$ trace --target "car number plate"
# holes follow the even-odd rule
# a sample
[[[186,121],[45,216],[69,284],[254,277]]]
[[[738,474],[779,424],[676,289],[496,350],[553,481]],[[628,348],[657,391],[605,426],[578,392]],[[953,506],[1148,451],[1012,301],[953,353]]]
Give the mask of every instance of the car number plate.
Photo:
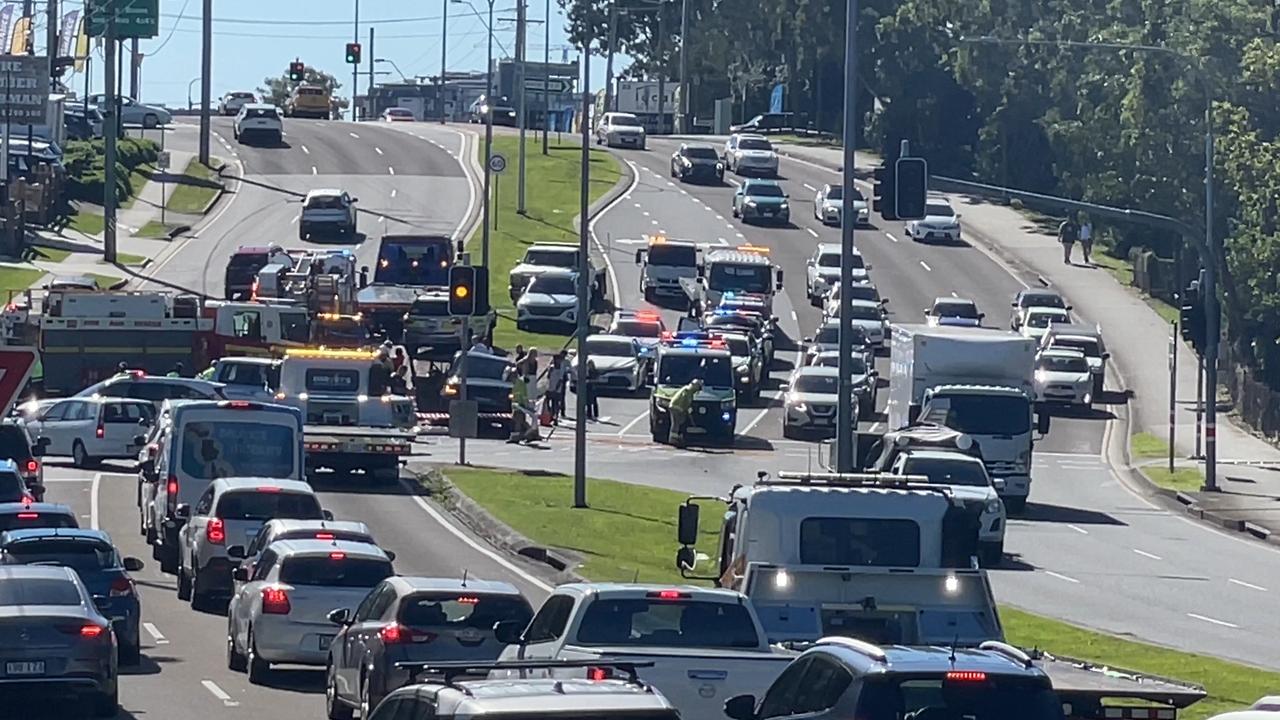
[[[10,676],[14,676],[21,675],[25,676],[36,675],[43,675],[45,672],[45,661],[25,661],[23,662],[7,662],[5,666],[6,674]]]
[[[334,635],[321,635],[317,637],[320,650],[328,650],[334,637]]]

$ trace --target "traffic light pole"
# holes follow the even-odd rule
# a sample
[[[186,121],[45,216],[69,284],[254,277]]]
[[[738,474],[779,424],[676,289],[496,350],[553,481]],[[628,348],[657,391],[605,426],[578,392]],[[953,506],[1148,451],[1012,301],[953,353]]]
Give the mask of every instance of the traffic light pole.
[[[1168,470],[1171,475],[1174,471],[1174,464],[1176,421],[1177,369],[1177,349],[1179,336],[1178,321],[1174,320],[1172,324],[1172,333],[1169,344],[1169,377],[1170,381],[1168,427],[1169,444],[1168,457]]]
[[[1205,387],[1201,395],[1205,403],[1204,451],[1205,483],[1202,490],[1210,492],[1218,491],[1216,467],[1216,438],[1217,364],[1219,350],[1220,316],[1216,286],[1218,251],[1214,241],[1213,202],[1214,170],[1214,140],[1212,122],[1212,98],[1206,86],[1205,131],[1205,242],[1206,259],[1203,290],[1206,340],[1204,357]]]
[[[212,22],[213,0],[203,0],[202,29],[201,88],[200,129],[198,155],[199,162],[207,167],[210,161],[211,108],[210,110],[212,66],[211,56],[212,52]]]
[[[853,282],[854,231],[857,215],[854,207],[857,121],[856,111],[857,75],[857,28],[858,0],[846,0],[843,139],[842,191],[840,225],[841,231],[840,299],[838,357],[838,398],[836,428],[837,472],[849,473],[854,471],[854,455],[858,417],[854,410],[854,397],[852,383],[853,324],[852,293],[847,290]]]
[[[577,282],[577,346],[575,410],[574,483],[574,508],[587,508],[586,485],[586,441],[587,376],[586,367],[589,358],[585,341],[589,331],[590,309],[589,278],[587,270],[589,266],[589,192],[590,124],[588,120],[592,97],[589,89],[590,71],[591,39],[587,38],[583,44],[583,72],[581,132],[580,207],[579,220],[579,250]]]
[[[526,65],[525,61],[526,49],[527,4],[525,0],[517,0],[516,74],[519,131],[517,212],[522,215],[526,215],[526,150],[527,118]]]

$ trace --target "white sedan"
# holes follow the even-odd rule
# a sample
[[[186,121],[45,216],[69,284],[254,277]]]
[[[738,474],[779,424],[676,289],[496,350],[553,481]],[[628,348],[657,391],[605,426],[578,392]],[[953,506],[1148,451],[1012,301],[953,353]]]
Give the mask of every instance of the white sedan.
[[[1090,407],[1093,401],[1093,380],[1087,360],[1083,353],[1077,350],[1058,348],[1051,348],[1040,352],[1036,360],[1033,386],[1036,400],[1045,403],[1060,403]]]
[[[649,375],[647,355],[649,354],[637,339],[631,337],[611,335],[591,335],[586,342],[589,362],[594,365],[598,374],[598,387],[623,390],[627,392],[638,392],[645,387]],[[577,355],[570,357],[570,366],[576,370],[570,377],[570,389],[576,393],[576,377]]]
[[[961,239],[961,227],[959,221],[959,216],[946,200],[937,200],[931,199],[926,204],[925,215],[923,219],[909,221],[904,229],[908,237],[915,241],[926,241],[937,240],[949,243],[958,243]]]

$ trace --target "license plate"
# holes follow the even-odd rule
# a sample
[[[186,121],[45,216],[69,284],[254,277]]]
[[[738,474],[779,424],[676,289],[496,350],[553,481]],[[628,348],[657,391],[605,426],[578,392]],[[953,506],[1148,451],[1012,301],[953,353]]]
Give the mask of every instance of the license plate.
[[[5,667],[7,675],[11,676],[24,675],[22,676],[39,675],[45,674],[45,661],[27,661],[25,662],[7,662]]]
[[[334,637],[333,635],[319,635],[318,638],[319,646],[320,650],[328,650]]]

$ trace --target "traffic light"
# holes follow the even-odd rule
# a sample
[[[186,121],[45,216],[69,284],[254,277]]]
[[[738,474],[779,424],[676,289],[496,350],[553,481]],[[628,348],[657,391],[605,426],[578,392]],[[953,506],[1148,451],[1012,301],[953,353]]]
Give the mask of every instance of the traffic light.
[[[896,219],[895,191],[893,166],[882,165],[875,168],[873,172],[874,179],[873,190],[872,209],[881,214],[884,219],[889,220]]]
[[[359,64],[361,60],[361,44],[357,42],[346,43],[346,62],[349,64]]]
[[[449,298],[448,307],[450,315],[459,316],[469,316],[474,313],[476,292],[475,283],[475,268],[470,266],[455,265],[450,269],[449,280]]]
[[[897,219],[910,220],[924,219],[925,215],[928,180],[927,162],[924,158],[914,157],[900,157],[895,164],[895,213]]]
[[[1180,308],[1180,333],[1183,340],[1190,342],[1197,353],[1203,353],[1206,343],[1207,333],[1204,300],[1200,291],[1198,281],[1191,281],[1184,292]]]
[[[303,62],[299,60],[295,60],[289,64],[289,79],[293,82],[303,82],[305,78],[305,66]]]

